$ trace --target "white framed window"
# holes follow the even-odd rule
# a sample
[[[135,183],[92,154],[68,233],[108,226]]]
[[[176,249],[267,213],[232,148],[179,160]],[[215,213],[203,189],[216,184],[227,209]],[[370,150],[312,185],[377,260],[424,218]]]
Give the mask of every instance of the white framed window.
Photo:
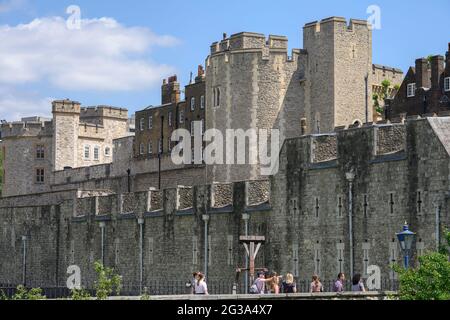
[[[145,154],[144,153],[144,145],[145,144],[141,143],[139,149],[140,156],[141,155]]]
[[[89,145],[85,145],[84,148],[84,160],[89,160],[90,158],[90,147]]]
[[[110,157],[111,155],[111,148],[110,147],[106,147],[105,150],[105,155],[106,157]]]
[[[184,123],[184,111],[182,110],[180,110],[179,115],[179,123],[182,124]]]
[[[190,102],[191,107],[191,111],[194,111],[195,109],[195,97],[192,97],[191,100],[191,104]]]
[[[152,129],[153,127],[153,116],[149,116],[149,124],[148,122],[149,129]]]
[[[100,159],[100,148],[99,146],[95,146],[94,149],[94,159],[95,161],[99,161]]]
[[[168,115],[168,123],[169,127],[172,127],[172,116],[173,116],[172,112],[169,112]]]
[[[450,91],[450,77],[446,77],[444,80],[444,91],[446,92]]]
[[[201,97],[201,101],[200,105],[201,109],[204,109],[205,107],[205,97],[203,94]]]
[[[144,129],[144,122],[145,122],[144,118],[141,118],[140,121],[140,131],[143,131]]]
[[[153,149],[152,144],[150,141],[148,144],[148,154],[151,154],[149,155],[153,154]]]
[[[415,95],[416,87],[416,83],[409,83],[407,86],[407,96],[408,98],[416,96]]]

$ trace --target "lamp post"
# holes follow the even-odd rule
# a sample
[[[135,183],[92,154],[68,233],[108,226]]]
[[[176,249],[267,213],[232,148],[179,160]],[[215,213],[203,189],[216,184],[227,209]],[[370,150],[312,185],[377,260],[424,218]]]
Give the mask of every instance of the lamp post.
[[[409,228],[407,221],[405,224],[403,228],[403,232],[397,234],[398,241],[399,241],[402,252],[404,256],[404,263],[405,269],[409,269],[409,257],[412,245],[416,236],[416,234],[410,231]]]
[[[353,228],[353,185],[355,177],[353,170],[350,172],[346,173],[346,178],[349,184],[348,199],[348,216],[349,222],[348,220],[349,234],[349,240],[350,266],[350,274],[352,278],[354,274],[354,251]]]

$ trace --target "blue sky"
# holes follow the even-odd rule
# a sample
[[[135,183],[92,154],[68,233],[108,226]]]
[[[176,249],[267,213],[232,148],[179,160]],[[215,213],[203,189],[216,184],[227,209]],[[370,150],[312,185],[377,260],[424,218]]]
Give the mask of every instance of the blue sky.
[[[166,1],[130,0],[126,1],[86,0],[57,1],[51,0],[0,0],[0,64],[5,73],[0,76],[0,119],[12,119],[33,114],[48,114],[50,109],[48,103],[52,98],[69,98],[80,101],[84,105],[104,104],[125,107],[132,111],[160,103],[160,85],[163,77],[176,72],[183,86],[188,81],[190,71],[195,72],[198,64],[204,64],[211,43],[221,39],[223,32],[231,34],[243,31],[249,31],[288,36],[290,48],[302,48],[302,27],[305,23],[331,16],[366,19],[371,15],[366,12],[369,5],[378,5],[381,10],[381,29],[373,31],[373,47],[374,63],[398,67],[406,71],[416,58],[433,54],[445,54],[450,37],[449,18],[450,0],[418,1],[386,1],[382,0],[336,1],[266,1],[240,0],[216,1],[210,0],[182,1],[176,0]],[[78,5],[81,10],[81,19],[87,20],[80,29],[69,33],[60,30],[69,16],[65,11],[69,5]],[[40,23],[30,24],[36,18]],[[6,43],[6,50],[1,48]],[[28,25],[21,28],[19,24]]]

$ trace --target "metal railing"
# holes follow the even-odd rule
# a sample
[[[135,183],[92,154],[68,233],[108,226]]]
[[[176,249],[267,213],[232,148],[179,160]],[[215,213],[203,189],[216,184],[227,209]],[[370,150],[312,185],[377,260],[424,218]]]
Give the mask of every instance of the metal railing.
[[[143,283],[141,293],[141,285],[139,282],[123,283],[120,296],[139,296],[144,293],[151,296],[174,295],[185,295],[191,293],[191,288],[186,286],[187,281],[169,280],[156,280]],[[65,285],[55,286],[50,286],[42,285],[43,282],[35,281],[26,284],[28,289],[35,288],[41,288],[43,295],[50,299],[65,298],[70,297],[71,292]],[[208,284],[208,290],[210,294],[217,295],[228,295],[233,293],[233,288],[235,284],[228,281],[210,281]],[[389,279],[382,279],[381,284],[381,289],[375,291],[398,291],[399,287],[398,281]],[[0,283],[0,291],[10,299],[16,293],[18,285],[14,284],[4,284]],[[301,280],[296,282],[297,286],[297,293],[309,293],[310,289],[311,281],[307,280]],[[322,281],[324,292],[333,292],[335,280]],[[94,297],[95,293],[93,283],[82,286]],[[236,294],[244,294],[245,289],[244,284],[240,283],[236,285]],[[350,292],[352,291],[351,281],[346,281],[345,286],[345,291]]]

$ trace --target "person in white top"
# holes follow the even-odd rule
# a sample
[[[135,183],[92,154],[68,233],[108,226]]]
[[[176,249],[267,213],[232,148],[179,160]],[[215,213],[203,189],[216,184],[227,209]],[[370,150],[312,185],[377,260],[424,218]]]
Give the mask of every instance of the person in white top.
[[[198,280],[196,281],[195,286],[195,290],[194,290],[196,295],[209,295],[207,285],[205,280],[205,276],[203,274],[199,273],[197,277]]]

